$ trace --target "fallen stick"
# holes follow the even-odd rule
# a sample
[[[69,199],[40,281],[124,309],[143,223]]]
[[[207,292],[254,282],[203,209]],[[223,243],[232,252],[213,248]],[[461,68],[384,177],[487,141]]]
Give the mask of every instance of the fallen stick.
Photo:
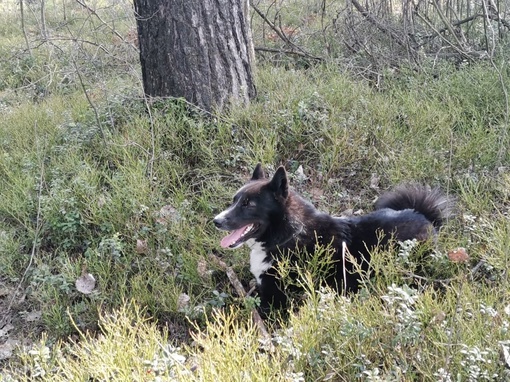
[[[227,266],[227,264],[219,258],[213,254],[208,255],[212,261],[222,269],[226,272],[227,277],[239,296],[244,298],[248,295],[245,290],[242,284],[239,280],[237,276],[231,267]],[[271,350],[274,348],[271,341],[271,337],[268,332],[261,317],[256,309],[252,309],[251,314],[252,314],[252,318],[265,342],[268,344]]]

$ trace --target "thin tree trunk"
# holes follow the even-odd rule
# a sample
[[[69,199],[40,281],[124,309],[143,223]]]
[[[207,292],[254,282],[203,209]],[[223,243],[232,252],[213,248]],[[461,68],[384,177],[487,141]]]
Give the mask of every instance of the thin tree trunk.
[[[32,53],[26,30],[24,19],[25,21],[24,14],[24,7],[23,0],[20,0],[20,6],[21,24],[22,32],[24,37],[28,52],[31,57],[32,55]]]
[[[43,40],[47,40],[48,37],[47,32],[45,16],[45,0],[41,0],[40,12],[41,20],[41,33]]]
[[[254,55],[248,16],[248,0],[134,0],[140,47],[140,56],[145,94],[154,97],[183,97],[192,103],[208,111],[222,109],[231,102],[247,103],[255,94],[253,75]]]

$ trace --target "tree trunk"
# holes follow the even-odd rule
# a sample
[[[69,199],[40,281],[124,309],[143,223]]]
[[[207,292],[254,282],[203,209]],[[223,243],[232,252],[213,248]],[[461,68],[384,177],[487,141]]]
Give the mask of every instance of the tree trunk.
[[[252,67],[254,63],[254,55],[248,16],[248,0],[134,0],[137,21],[144,90],[147,95],[153,97],[183,97],[190,102],[208,111],[221,110],[231,102],[247,103],[255,94]]]

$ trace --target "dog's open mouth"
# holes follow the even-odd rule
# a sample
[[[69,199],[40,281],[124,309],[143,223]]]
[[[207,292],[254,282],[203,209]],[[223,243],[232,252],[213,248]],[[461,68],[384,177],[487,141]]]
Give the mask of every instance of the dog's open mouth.
[[[221,247],[225,248],[229,248],[233,249],[238,247],[241,245],[255,233],[259,225],[253,224],[249,224],[233,231],[228,235],[222,239],[220,243]]]

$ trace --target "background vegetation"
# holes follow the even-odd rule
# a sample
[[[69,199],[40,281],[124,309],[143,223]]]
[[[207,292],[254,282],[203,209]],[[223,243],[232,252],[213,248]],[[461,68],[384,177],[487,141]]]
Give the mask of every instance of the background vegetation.
[[[360,10],[353,2],[297,1],[259,1],[254,4],[252,20],[258,56],[257,81],[258,95],[251,105],[208,116],[179,99],[149,102],[142,97],[134,15],[129,1],[76,2],[24,2],[4,1],[0,21],[0,320],[0,380],[84,381],[88,380],[331,381],[464,381],[509,379],[510,360],[509,321],[510,179],[507,28],[503,3],[438,2],[397,5],[365,2]],[[289,170],[293,186],[323,210],[337,215],[369,211],[376,196],[399,182],[416,181],[438,186],[457,199],[457,214],[426,252],[410,243],[397,244],[393,250],[374,254],[374,269],[360,294],[347,298],[316,287],[317,271],[306,266],[299,270],[305,291],[301,306],[284,322],[267,323],[272,338],[263,340],[248,314],[256,299],[239,297],[211,255],[218,255],[232,267],[248,291],[250,282],[246,249],[228,252],[219,249],[220,234],[212,227],[211,218],[224,208],[258,161],[271,173],[281,163]]]

